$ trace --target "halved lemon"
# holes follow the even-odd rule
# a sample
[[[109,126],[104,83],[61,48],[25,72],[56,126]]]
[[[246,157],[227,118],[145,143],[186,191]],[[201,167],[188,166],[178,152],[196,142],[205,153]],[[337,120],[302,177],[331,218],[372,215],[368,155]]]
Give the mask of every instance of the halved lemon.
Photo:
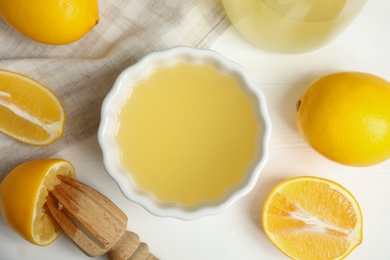
[[[321,178],[304,176],[290,179],[280,183],[271,191],[263,206],[262,220],[263,230],[272,243],[282,252],[289,257],[293,259],[309,259],[313,260],[318,259],[324,260],[329,259],[343,259],[357,246],[362,243],[362,214],[358,203],[351,193],[346,189],[335,182]]]
[[[57,224],[50,215],[50,213],[45,211],[44,207],[48,193],[54,186],[60,182],[56,175],[64,175],[75,179],[75,171],[73,166],[67,161],[60,159],[44,159],[27,162],[16,167],[8,174],[0,184],[0,206],[6,223],[24,238],[34,244],[41,246],[47,245],[54,241],[62,232],[61,228]]]
[[[55,94],[45,86],[38,82],[30,78],[20,74],[4,70],[0,70],[0,132],[1,132],[24,143],[35,145],[46,145],[51,143],[60,138],[63,134],[65,121],[65,112],[62,104]]]

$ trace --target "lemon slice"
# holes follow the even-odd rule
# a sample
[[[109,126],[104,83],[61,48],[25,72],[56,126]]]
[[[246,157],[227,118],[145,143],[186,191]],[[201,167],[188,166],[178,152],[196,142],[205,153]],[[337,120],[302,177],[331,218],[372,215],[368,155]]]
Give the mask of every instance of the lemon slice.
[[[6,223],[24,238],[34,244],[41,246],[47,245],[54,241],[62,232],[60,228],[50,215],[45,211],[44,207],[48,193],[54,186],[60,182],[56,175],[64,175],[75,179],[75,171],[73,166],[67,161],[59,159],[45,159],[27,162],[18,166],[9,173],[0,184],[0,206]]]
[[[279,183],[271,192],[265,202],[263,207],[262,220],[263,230],[272,243],[282,252],[293,259],[343,259],[357,246],[362,242],[362,216],[360,208],[357,202],[351,193],[340,185],[332,181],[315,177],[298,177]]]
[[[48,145],[61,137],[64,131],[65,117],[65,112],[62,104],[52,91],[40,83],[23,75],[4,70],[0,70],[0,132],[1,132],[21,142],[34,145]]]

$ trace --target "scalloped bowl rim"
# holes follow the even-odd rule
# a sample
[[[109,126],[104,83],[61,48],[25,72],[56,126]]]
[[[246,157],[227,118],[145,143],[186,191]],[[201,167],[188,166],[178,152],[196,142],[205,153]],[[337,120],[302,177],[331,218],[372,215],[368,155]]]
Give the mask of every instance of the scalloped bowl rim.
[[[178,46],[165,50],[151,53],[145,56],[141,60],[122,71],[117,78],[112,88],[104,99],[101,108],[101,119],[98,131],[98,142],[103,154],[103,163],[109,175],[115,180],[124,196],[128,199],[138,204],[154,215],[162,217],[172,217],[184,220],[191,220],[210,215],[218,214],[233,203],[247,194],[253,189],[268,158],[268,153],[271,130],[271,122],[269,117],[265,98],[262,92],[249,78],[246,72],[237,64],[229,60],[215,51],[182,46]],[[230,188],[217,200],[201,202],[191,206],[184,205],[172,202],[161,202],[150,193],[137,187],[128,172],[120,165],[120,153],[115,141],[115,133],[118,122],[118,109],[129,96],[132,88],[139,81],[149,76],[157,67],[173,65],[181,61],[185,61],[195,64],[207,63],[213,65],[219,71],[230,75],[246,87],[243,91],[250,97],[252,105],[256,105],[253,111],[256,115],[256,120],[262,123],[262,133],[257,135],[256,146],[256,160],[252,160],[251,165],[240,182]]]

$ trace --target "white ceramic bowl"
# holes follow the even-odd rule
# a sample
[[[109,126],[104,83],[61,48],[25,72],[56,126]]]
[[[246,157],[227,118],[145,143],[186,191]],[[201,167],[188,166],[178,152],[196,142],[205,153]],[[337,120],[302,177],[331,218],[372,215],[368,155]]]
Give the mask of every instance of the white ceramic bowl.
[[[107,171],[119,186],[123,194],[130,200],[140,205],[156,216],[171,217],[186,220],[190,220],[209,215],[217,214],[237,200],[250,192],[256,184],[260,173],[268,157],[268,151],[271,128],[271,123],[268,115],[265,98],[261,91],[249,78],[243,68],[213,51],[179,46],[167,50],[153,53],[146,56],[137,63],[123,71],[116,80],[113,87],[106,97],[102,105],[101,118],[98,134],[98,140],[103,153],[104,163]],[[173,65],[181,61],[185,61],[194,64],[210,64],[219,71],[233,77],[251,101],[254,115],[259,126],[256,138],[256,146],[255,157],[248,166],[241,180],[229,189],[218,199],[199,203],[190,206],[178,203],[169,203],[160,201],[149,192],[138,187],[132,179],[131,174],[122,167],[120,161],[120,152],[115,139],[115,135],[118,123],[118,111],[129,95],[133,86],[139,81],[148,77],[156,68]]]

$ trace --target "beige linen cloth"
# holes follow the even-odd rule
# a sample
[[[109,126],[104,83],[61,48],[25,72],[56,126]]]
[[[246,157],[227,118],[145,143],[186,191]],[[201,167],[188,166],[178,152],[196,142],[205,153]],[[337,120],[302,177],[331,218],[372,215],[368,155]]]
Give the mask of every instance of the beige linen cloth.
[[[180,45],[192,46],[200,48],[207,48],[226,27],[228,23],[223,12],[223,7],[219,0],[99,0],[100,21],[96,27],[84,38],[74,43],[60,46],[47,45],[35,42],[22,36],[0,20],[0,68],[22,73],[46,85],[59,97],[65,107],[67,118],[64,135],[61,139],[50,145],[41,147],[26,145],[0,134],[0,181],[4,178],[7,173],[17,165],[23,162],[47,157],[69,145],[81,140],[96,133],[100,120],[100,109],[102,101],[112,86],[117,75],[125,68],[131,65],[148,53]]]

